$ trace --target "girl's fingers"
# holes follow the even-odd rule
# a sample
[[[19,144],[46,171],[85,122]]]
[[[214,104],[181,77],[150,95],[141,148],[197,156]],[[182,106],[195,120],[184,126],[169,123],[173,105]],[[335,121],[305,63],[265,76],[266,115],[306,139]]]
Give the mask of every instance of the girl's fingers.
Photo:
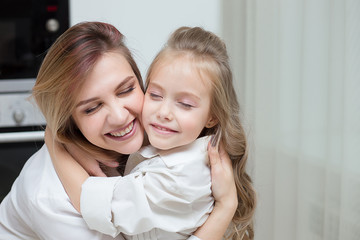
[[[98,163],[97,163],[93,165],[88,167],[89,168],[85,169],[88,173],[90,176],[105,177],[106,177],[106,174],[100,169],[102,168],[100,168]]]
[[[98,161],[105,165],[106,166],[111,168],[115,168],[119,166],[119,162],[111,161],[106,161],[96,160]]]

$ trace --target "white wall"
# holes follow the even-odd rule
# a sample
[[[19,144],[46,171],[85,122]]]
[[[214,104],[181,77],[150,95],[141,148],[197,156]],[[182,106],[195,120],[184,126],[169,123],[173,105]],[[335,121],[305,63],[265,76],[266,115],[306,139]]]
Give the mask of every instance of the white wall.
[[[70,12],[71,26],[82,21],[102,21],[110,23],[117,27],[127,38],[127,43],[132,51],[144,78],[147,68],[156,54],[166,41],[170,33],[180,26],[201,26],[221,36],[221,0],[183,0],[179,1],[157,0],[134,0],[130,1],[120,0],[105,0],[101,1],[95,0],[70,0]]]

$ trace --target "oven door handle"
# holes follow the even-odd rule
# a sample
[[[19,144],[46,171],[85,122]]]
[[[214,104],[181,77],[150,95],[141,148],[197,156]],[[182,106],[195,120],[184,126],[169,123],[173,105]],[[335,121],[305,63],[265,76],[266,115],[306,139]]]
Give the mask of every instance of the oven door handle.
[[[37,141],[43,141],[44,139],[44,131],[31,131],[27,132],[20,132],[4,133],[0,133],[0,143],[9,143]]]

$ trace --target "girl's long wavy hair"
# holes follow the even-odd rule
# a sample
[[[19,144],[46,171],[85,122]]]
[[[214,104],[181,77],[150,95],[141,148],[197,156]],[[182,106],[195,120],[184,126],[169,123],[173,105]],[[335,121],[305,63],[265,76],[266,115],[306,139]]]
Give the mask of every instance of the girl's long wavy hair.
[[[85,138],[76,125],[72,117],[78,90],[81,88],[88,75],[102,55],[108,52],[116,52],[122,55],[129,63],[143,90],[143,85],[140,72],[134,60],[130,51],[124,43],[124,36],[113,26],[109,24],[100,22],[83,22],[73,26],[63,33],[55,42],[48,51],[40,68],[35,85],[33,88],[32,95],[43,114],[47,122],[47,128],[50,128],[56,140],[62,143],[72,143],[76,145],[80,148],[97,156],[103,156],[103,154],[119,158],[122,154],[100,148],[92,144]]]
[[[212,87],[210,114],[218,119],[218,124],[212,128],[205,128],[200,136],[214,134],[219,137],[231,159],[234,172],[238,201],[238,207],[226,234],[225,239],[242,240],[254,238],[253,219],[256,203],[256,194],[252,184],[252,180],[246,171],[246,164],[248,157],[248,148],[246,135],[240,120],[240,108],[237,99],[236,93],[233,86],[233,79],[226,47],[223,41],[217,35],[198,27],[191,28],[187,27],[181,27],[174,32],[170,37],[167,43],[155,58],[148,70],[146,82],[148,83],[154,68],[160,64],[180,57],[185,56],[192,61],[192,65],[198,72],[204,81],[209,80]]]

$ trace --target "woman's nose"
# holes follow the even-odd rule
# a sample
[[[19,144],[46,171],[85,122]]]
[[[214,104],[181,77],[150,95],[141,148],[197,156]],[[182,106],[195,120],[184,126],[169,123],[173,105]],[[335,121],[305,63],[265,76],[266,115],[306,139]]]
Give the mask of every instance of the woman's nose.
[[[114,105],[109,109],[108,118],[108,122],[113,125],[125,124],[127,119],[128,119],[129,113],[129,112],[124,106]]]

